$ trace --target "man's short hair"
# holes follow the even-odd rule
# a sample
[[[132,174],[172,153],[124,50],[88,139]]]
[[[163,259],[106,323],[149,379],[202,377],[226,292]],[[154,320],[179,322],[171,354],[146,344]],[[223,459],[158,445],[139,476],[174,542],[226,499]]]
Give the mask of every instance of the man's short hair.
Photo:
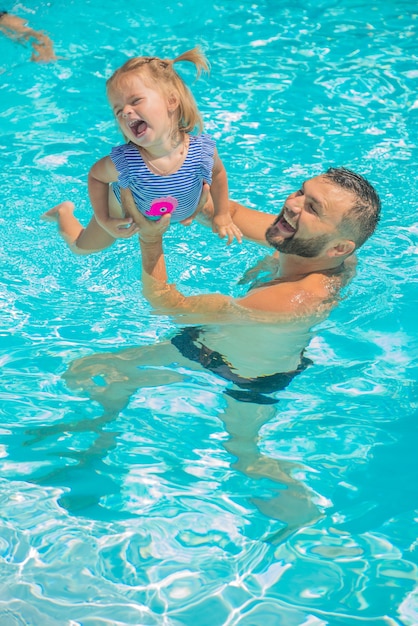
[[[372,235],[380,219],[381,203],[379,196],[373,186],[362,176],[346,168],[342,167],[338,168],[330,167],[323,176],[335,184],[353,193],[355,200],[354,204],[345,213],[340,224],[341,232],[353,239],[357,249]]]

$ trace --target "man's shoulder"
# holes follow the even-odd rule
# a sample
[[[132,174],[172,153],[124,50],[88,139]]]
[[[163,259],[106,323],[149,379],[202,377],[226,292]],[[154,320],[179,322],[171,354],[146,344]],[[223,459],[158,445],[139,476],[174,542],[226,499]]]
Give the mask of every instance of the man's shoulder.
[[[309,316],[314,315],[319,311],[330,310],[336,303],[336,296],[341,286],[341,278],[335,276],[330,273],[320,271],[289,279],[278,278],[254,289],[246,296],[238,301],[241,306],[281,314],[299,316]]]
[[[334,289],[335,285],[340,283],[341,281],[339,274],[325,271],[320,271],[316,272],[312,272],[288,283],[296,290],[303,290],[319,297],[325,297],[329,294],[330,288]]]

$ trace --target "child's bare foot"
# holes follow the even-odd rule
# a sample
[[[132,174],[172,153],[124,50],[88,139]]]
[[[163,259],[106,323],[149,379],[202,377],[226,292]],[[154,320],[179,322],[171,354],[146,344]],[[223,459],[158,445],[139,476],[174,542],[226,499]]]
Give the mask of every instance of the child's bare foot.
[[[60,217],[66,214],[72,214],[74,211],[74,204],[70,201],[64,201],[49,210],[42,215],[41,214],[41,219],[45,221],[58,222]]]

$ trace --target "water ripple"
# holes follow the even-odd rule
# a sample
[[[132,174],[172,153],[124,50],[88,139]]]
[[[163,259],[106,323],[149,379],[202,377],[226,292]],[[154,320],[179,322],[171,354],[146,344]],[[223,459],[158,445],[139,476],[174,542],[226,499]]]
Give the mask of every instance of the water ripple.
[[[126,0],[114,5],[55,6],[53,2],[25,12],[35,26],[52,33],[60,58],[52,65],[29,64],[28,49],[2,36],[0,50],[8,65],[1,70],[1,164],[3,171],[0,258],[4,278],[0,290],[1,351],[0,520],[1,623],[13,626],[27,624],[60,625],[253,626],[349,624],[418,624],[416,592],[416,419],[417,401],[416,276],[418,247],[416,209],[417,117],[415,8],[409,0],[366,6],[362,2],[270,3],[266,0],[236,4],[150,3],[145,12]],[[182,67],[228,171],[231,197],[276,214],[288,193],[299,188],[302,181],[332,165],[346,165],[366,175],[380,192],[384,211],[377,233],[360,251],[357,277],[306,352],[314,364],[278,395],[279,404],[266,416],[260,407],[240,405],[235,440],[228,431],[223,381],[212,374],[167,366],[162,374],[182,381],[135,389],[123,408],[105,412],[99,398],[105,384],[99,375],[80,390],[61,378],[75,359],[147,346],[175,332],[174,320],[153,315],[141,292],[137,241],[121,241],[100,255],[77,259],[64,247],[52,225],[39,222],[40,213],[63,199],[72,199],[83,225],[91,218],[86,179],[91,164],[121,140],[105,97],[105,79],[131,55],[154,54],[170,57],[199,43],[205,48],[213,73],[195,83],[192,68]],[[262,254],[252,243],[227,247],[196,224],[190,229],[175,228],[166,236],[171,279],[187,293],[219,290],[220,276],[226,293],[244,294],[238,279]],[[239,437],[256,416],[261,426],[240,450]]]

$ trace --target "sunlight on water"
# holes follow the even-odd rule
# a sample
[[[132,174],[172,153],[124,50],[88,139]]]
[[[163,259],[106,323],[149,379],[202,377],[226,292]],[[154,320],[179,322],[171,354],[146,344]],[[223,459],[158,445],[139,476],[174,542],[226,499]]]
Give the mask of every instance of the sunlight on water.
[[[15,10],[52,35],[60,59],[51,65],[30,64],[28,47],[0,38],[2,195],[0,260],[4,277],[0,286],[1,353],[0,520],[0,624],[7,626],[147,625],[164,626],[312,626],[364,624],[388,626],[417,624],[417,381],[416,278],[418,239],[416,212],[417,115],[416,50],[418,14],[412,1],[364,4],[359,2],[249,2],[200,5],[194,0],[177,3],[150,3],[146,10],[124,0],[113,6],[93,1],[66,4],[39,2],[36,9],[17,4]],[[129,57],[141,53],[173,57],[199,42],[211,61],[211,76],[193,83],[193,72],[183,69],[227,169],[232,198],[275,214],[290,191],[331,165],[345,165],[365,175],[377,187],[384,205],[380,228],[359,254],[358,272],[337,310],[321,325],[306,354],[314,363],[278,395],[278,406],[233,402],[224,392],[229,384],[209,371],[198,372],[169,361],[148,374],[141,371],[141,350],[175,333],[171,318],[153,315],[140,290],[140,266],[136,241],[123,241],[99,255],[77,259],[64,246],[53,227],[38,220],[41,213],[63,199],[72,199],[84,224],[91,216],[86,184],[88,168],[121,140],[105,98],[105,79]],[[177,225],[167,235],[171,277],[187,293],[221,290],[238,296],[246,291],[238,279],[266,254],[252,243],[228,247],[195,223],[189,231]],[[120,365],[128,349],[136,349],[129,377]],[[148,375],[155,386],[133,385],[133,378]],[[109,379],[114,382],[114,396],[101,405]]]

